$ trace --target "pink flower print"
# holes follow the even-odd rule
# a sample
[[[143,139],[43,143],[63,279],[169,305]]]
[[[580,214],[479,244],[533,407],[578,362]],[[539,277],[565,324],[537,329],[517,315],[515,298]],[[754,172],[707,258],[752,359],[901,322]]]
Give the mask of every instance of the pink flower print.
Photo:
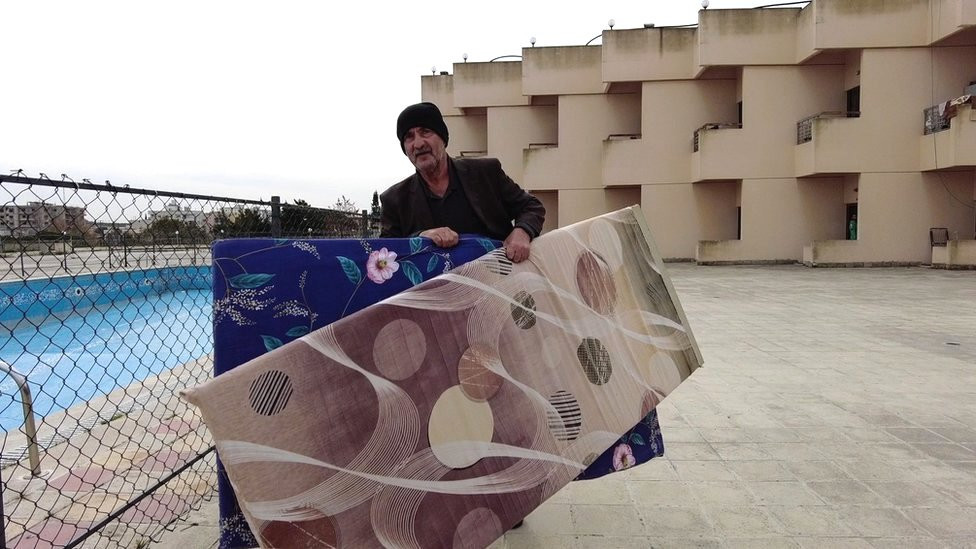
[[[623,443],[615,447],[613,459],[613,470],[618,471],[623,470],[635,465],[636,461],[631,448],[628,444]]]
[[[381,284],[390,279],[399,268],[399,264],[395,262],[397,255],[395,252],[389,251],[384,247],[377,251],[371,252],[367,261],[367,277],[375,283]]]

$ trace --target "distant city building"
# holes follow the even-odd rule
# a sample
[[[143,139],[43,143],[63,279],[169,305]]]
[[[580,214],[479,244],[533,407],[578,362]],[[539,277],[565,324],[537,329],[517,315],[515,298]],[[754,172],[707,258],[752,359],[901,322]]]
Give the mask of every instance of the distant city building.
[[[47,202],[30,202],[26,205],[6,204],[0,207],[0,236],[9,237],[27,237],[36,235],[42,232],[84,232],[92,223],[85,220],[86,208],[45,203]]]
[[[708,264],[802,262],[819,265],[915,264],[932,262],[938,243],[930,234],[947,234],[958,252],[976,266],[976,106],[976,0],[817,0],[800,6],[699,11],[697,25],[604,30],[601,45],[523,48],[521,62],[457,62],[452,74],[422,76],[422,98],[440,106],[450,130],[451,155],[499,157],[509,175],[541,199],[547,208],[546,230],[633,204],[640,204],[664,257]]]

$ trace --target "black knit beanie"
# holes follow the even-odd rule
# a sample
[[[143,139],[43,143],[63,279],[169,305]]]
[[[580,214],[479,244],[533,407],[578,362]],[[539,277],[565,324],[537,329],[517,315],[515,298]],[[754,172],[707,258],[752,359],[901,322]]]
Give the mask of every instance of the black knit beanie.
[[[401,148],[405,153],[404,143],[404,139],[408,131],[415,127],[423,127],[432,131],[442,138],[446,147],[448,143],[449,133],[441,112],[435,104],[428,102],[423,102],[406,107],[400,114],[397,120],[397,136],[401,144]]]

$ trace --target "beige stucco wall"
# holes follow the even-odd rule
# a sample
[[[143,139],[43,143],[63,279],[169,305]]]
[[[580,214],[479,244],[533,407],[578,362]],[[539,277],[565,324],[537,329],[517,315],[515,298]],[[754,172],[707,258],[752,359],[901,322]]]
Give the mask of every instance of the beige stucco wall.
[[[810,5],[815,11],[817,27],[817,44],[817,49],[838,48],[921,46],[929,43],[929,0],[818,0]]]
[[[542,231],[544,233],[560,227],[559,212],[559,202],[558,191],[532,191],[532,194],[542,202],[546,210],[545,220]]]
[[[861,175],[859,183],[859,210],[858,239],[864,243],[862,261],[899,261],[927,263],[931,256],[929,233],[930,227],[947,227],[951,234],[963,239],[971,239],[973,234],[973,205],[958,201],[952,197],[965,197],[971,192],[972,174],[870,173]]]
[[[606,194],[603,189],[563,189],[558,191],[558,216],[560,228],[610,211],[606,202]]]
[[[778,178],[795,176],[794,161],[796,142],[796,122],[805,117],[825,111],[843,110],[846,102],[843,85],[844,65],[812,65],[808,66],[758,67],[744,67],[742,76],[743,100],[743,123],[741,129],[717,129],[700,132],[700,152],[692,157],[692,179],[697,180],[732,178]]]
[[[635,94],[560,95],[558,109],[558,148],[528,149],[523,152],[525,184],[530,188],[547,189],[581,189],[602,187],[602,161],[603,141],[610,134],[640,133],[640,94]]]
[[[454,75],[422,78],[423,98],[437,102],[447,114],[452,136],[450,151],[487,149],[487,154],[501,159],[509,176],[539,195],[549,210],[546,228],[562,226],[639,201],[665,257],[737,262],[810,260],[817,263],[924,263],[931,260],[928,227],[947,226],[961,239],[973,239],[976,186],[976,113],[964,106],[947,131],[923,137],[922,110],[957,95],[976,75],[976,0],[816,0],[804,8],[700,11],[700,28],[657,28],[604,31],[603,45],[524,49],[522,63],[457,64]],[[797,121],[822,112],[847,110],[845,91],[860,85],[860,118],[820,118],[813,123],[813,141],[796,145]],[[702,131],[699,153],[692,153],[693,132],[706,123],[736,123],[736,101],[742,101],[743,128]],[[846,242],[847,204],[857,203],[859,240]],[[742,238],[736,240],[737,206],[742,210]],[[640,134],[633,136],[608,138],[609,134]]]
[[[961,268],[959,267],[971,268],[976,267],[976,240],[951,240],[943,247],[932,247],[932,265],[937,267],[950,268]]]
[[[696,53],[697,49],[697,28],[642,28],[610,31],[604,31],[602,42],[602,77],[605,82],[634,82],[652,80],[692,79],[697,71]]]
[[[556,106],[525,106],[523,107],[499,107],[488,109],[487,122],[487,142],[490,155],[499,159],[509,176],[519,183],[524,185],[522,153],[532,143],[556,143],[558,138],[558,115]]]
[[[950,120],[950,129],[922,136],[920,144],[921,169],[926,170],[941,168],[952,168],[976,165],[976,112],[968,105],[958,110],[958,115]]]
[[[522,90],[525,95],[538,95],[597,94],[607,90],[602,78],[602,55],[600,46],[563,46],[555,47],[523,48]]]
[[[463,115],[462,111],[454,106],[454,79],[453,75],[426,75],[421,77],[421,95],[424,101],[432,102],[438,106],[444,116],[453,115]]]
[[[725,10],[713,9],[699,12],[698,40],[699,44],[699,63],[704,66],[713,65],[764,65],[791,64],[797,61],[797,21],[800,9]]]
[[[731,240],[736,238],[737,220],[736,210],[739,188],[739,181],[715,181],[701,184],[665,184],[645,185],[641,187],[641,207],[663,256],[670,259],[694,259],[697,243],[701,240]]]
[[[499,61],[498,62],[454,63],[454,104],[458,107],[473,107],[527,105],[531,100],[522,93],[522,62]]]
[[[632,184],[666,184],[691,181],[690,157],[694,130],[707,122],[733,122],[736,117],[736,82],[732,80],[686,80],[679,81],[647,82],[643,84],[641,98],[641,128],[642,136],[640,140],[615,141],[605,143],[603,154],[603,179],[609,185]]]
[[[465,116],[445,116],[444,119],[449,131],[449,141],[447,149],[448,153],[453,156],[459,156],[464,153],[481,152],[487,151],[488,144],[487,139],[487,117],[483,115],[469,115]]]

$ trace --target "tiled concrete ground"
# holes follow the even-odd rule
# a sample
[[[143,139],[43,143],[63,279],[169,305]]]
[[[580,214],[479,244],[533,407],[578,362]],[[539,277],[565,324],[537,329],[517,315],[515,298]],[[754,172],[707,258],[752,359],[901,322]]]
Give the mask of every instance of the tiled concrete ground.
[[[976,273],[939,271],[922,268],[821,270],[798,267],[706,267],[671,265],[671,274],[707,363],[659,407],[666,444],[666,457],[623,473],[595,481],[570,484],[526,519],[525,525],[497,542],[493,548],[723,547],[727,548],[834,547],[976,547]],[[160,541],[162,547],[213,547],[216,534],[215,504],[190,519],[201,526],[180,525]]]

